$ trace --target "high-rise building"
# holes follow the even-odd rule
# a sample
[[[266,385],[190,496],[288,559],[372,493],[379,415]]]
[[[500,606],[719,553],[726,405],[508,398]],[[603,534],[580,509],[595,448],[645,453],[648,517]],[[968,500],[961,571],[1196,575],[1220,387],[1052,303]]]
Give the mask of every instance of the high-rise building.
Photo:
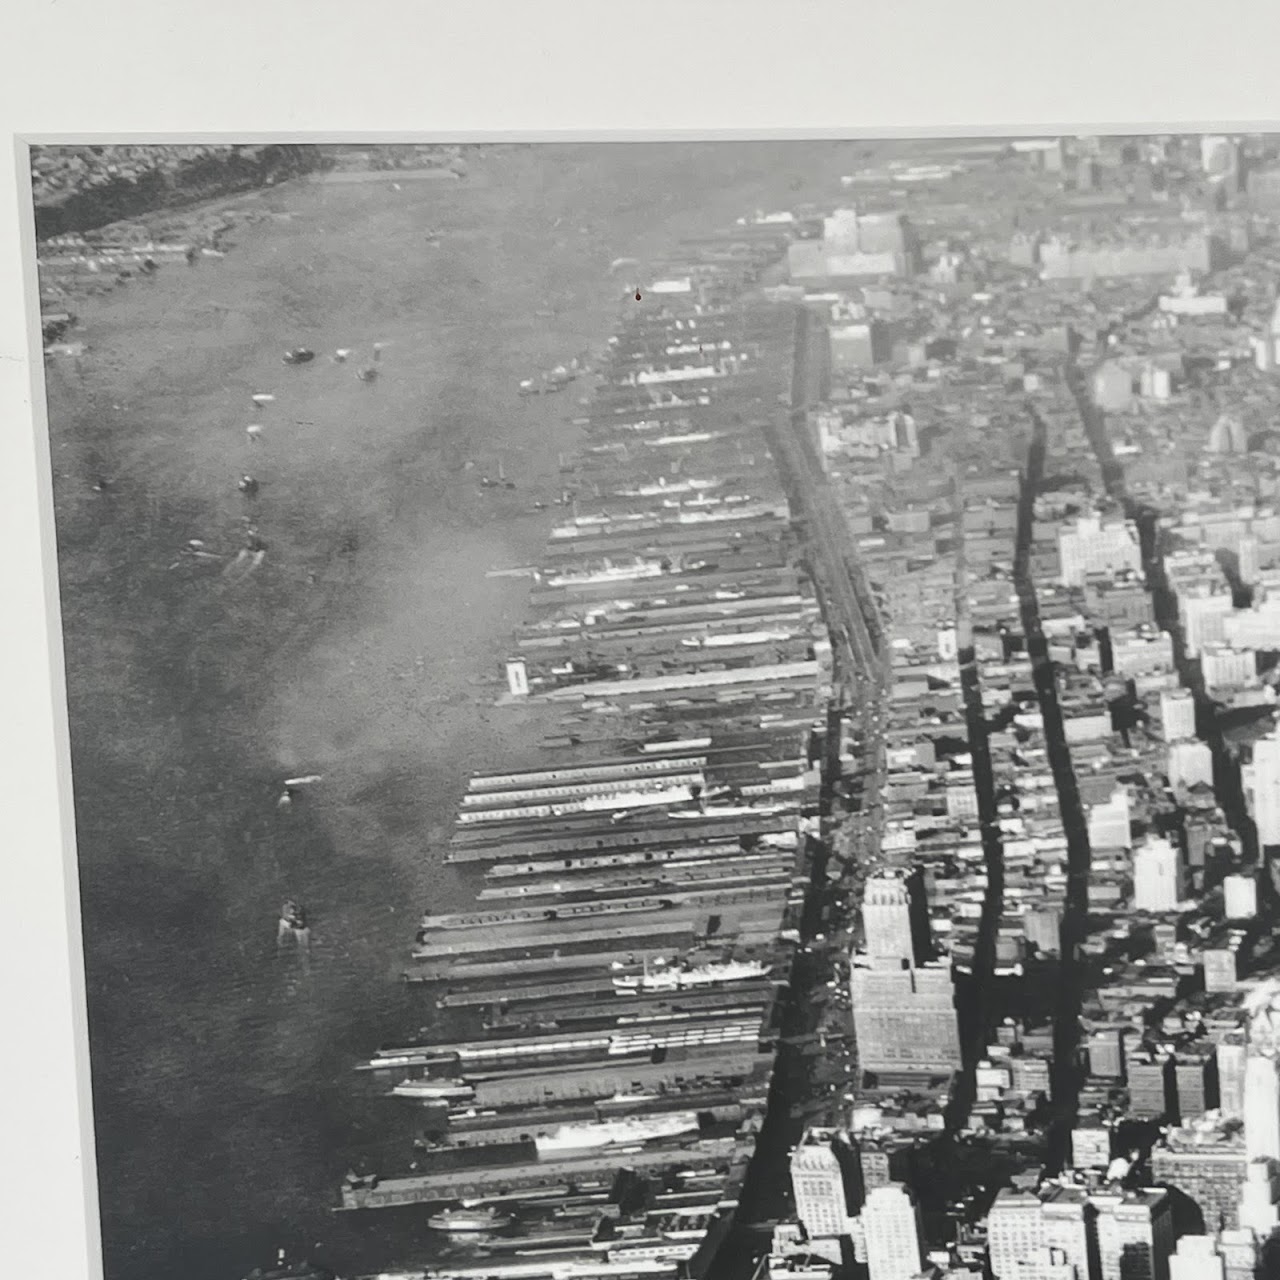
[[[1257,882],[1252,874],[1236,873],[1225,877],[1223,882],[1225,915],[1228,920],[1241,920],[1254,918],[1257,913]]]
[[[892,334],[889,328],[880,320],[871,319],[850,322],[829,328],[829,337],[831,365],[833,373],[839,374],[870,370],[889,359],[892,351]]]
[[[1225,634],[1225,621],[1233,610],[1233,600],[1230,591],[1203,591],[1199,593],[1179,593],[1179,612],[1184,636],[1186,656],[1196,658],[1206,645],[1223,642]]]
[[[1073,1168],[1081,1170],[1106,1170],[1112,1161],[1112,1133],[1109,1127],[1102,1124],[1082,1124],[1072,1130],[1071,1141],[1071,1163]]]
[[[1250,1160],[1261,1159],[1280,1160],[1280,1074],[1277,1069],[1280,1065],[1276,1059],[1249,1052],[1245,1065],[1243,1117],[1247,1153]]]
[[[1023,931],[1028,941],[1042,954],[1058,954],[1060,950],[1062,914],[1057,907],[1025,907],[1022,916]]]
[[[1174,1110],[1182,1123],[1186,1124],[1201,1117],[1216,1105],[1216,1091],[1212,1057],[1199,1055],[1189,1050],[1179,1050],[1174,1066],[1175,1104]]]
[[[1202,673],[1207,692],[1214,692],[1255,687],[1259,683],[1256,654],[1251,648],[1235,648],[1224,645],[1213,645],[1205,647],[1201,656]],[[1229,614],[1223,621],[1224,638],[1232,618]]]
[[[861,1216],[865,1242],[869,1280],[918,1280],[923,1264],[919,1210],[904,1187],[897,1184],[874,1189],[868,1195]]]
[[[1169,1270],[1168,1261],[1173,1251],[1173,1225],[1168,1193],[1154,1188],[1128,1191],[1107,1190],[1094,1195],[1093,1202],[1098,1211],[1096,1223],[1099,1267],[1098,1280],[1168,1280]]]
[[[930,964],[911,969],[879,969],[855,965],[851,972],[851,995],[860,1064],[864,1070],[881,1073],[895,1071],[935,1073],[953,1071],[960,1065],[960,1045],[952,976],[948,965]]]
[[[1263,600],[1255,600],[1251,608],[1235,610],[1225,618],[1223,625],[1224,641],[1236,648],[1258,650],[1276,646],[1276,636],[1280,634],[1280,596],[1269,596]],[[1253,577],[1255,581],[1258,575],[1255,570]],[[1242,566],[1241,573],[1242,580],[1244,571]]]
[[[1174,1128],[1167,1131],[1151,1153],[1151,1174],[1154,1183],[1178,1192],[1197,1205],[1207,1231],[1217,1231],[1237,1224],[1241,1183],[1248,1166],[1248,1158],[1239,1132],[1202,1125],[1187,1128]]]
[[[1260,552],[1258,538],[1251,536],[1243,536],[1237,542],[1237,572],[1242,583],[1252,585],[1257,581],[1260,570]],[[1252,647],[1246,644],[1240,647]]]
[[[1133,908],[1137,911],[1158,913],[1176,910],[1182,895],[1182,874],[1180,850],[1167,838],[1148,835],[1143,844],[1133,854]]]
[[[1174,789],[1194,787],[1197,783],[1213,786],[1213,767],[1212,754],[1207,744],[1197,741],[1181,741],[1169,744],[1167,760],[1167,772],[1170,784]]]
[[[1206,947],[1202,953],[1203,970],[1205,991],[1211,994],[1228,993],[1237,989],[1239,978],[1239,959],[1236,947],[1228,939],[1228,945],[1213,947]]]
[[[999,1192],[988,1214],[987,1227],[989,1266],[993,1280],[1012,1280],[1024,1274],[1019,1268],[1023,1260],[1032,1256],[1043,1244],[1041,1201],[1037,1195],[1005,1187]]]
[[[1170,1259],[1169,1280],[1225,1280],[1225,1264],[1217,1249],[1216,1235],[1184,1235],[1178,1241],[1176,1252]]]
[[[797,1217],[811,1239],[844,1237],[850,1231],[843,1167],[832,1145],[830,1134],[820,1130],[808,1130],[791,1155],[790,1170]]]
[[[1083,586],[1087,577],[1092,574],[1115,575],[1118,571],[1142,572],[1142,556],[1136,528],[1132,521],[1111,519],[1105,520],[1099,515],[1079,516],[1073,527],[1059,531],[1060,575],[1062,583],[1069,586]]]
[[[1184,690],[1167,690],[1160,693],[1160,713],[1164,740],[1171,742],[1196,738],[1196,716],[1194,698],[1190,693]]]
[[[863,1191],[868,1192],[876,1187],[889,1185],[892,1180],[890,1153],[874,1142],[866,1140],[858,1140],[858,1155]]]
[[[912,932],[912,915],[910,894],[906,880],[889,872],[869,876],[865,885],[862,907],[865,954],[874,967],[900,968],[915,962]]]
[[[1232,1033],[1218,1043],[1216,1053],[1219,1099],[1219,1106],[1224,1118],[1240,1120],[1244,1118],[1245,1098],[1245,1079],[1247,1056],[1247,1048],[1240,1033]]]
[[[1044,1245],[1061,1253],[1068,1264],[1074,1267],[1078,1280],[1088,1280],[1090,1273],[1090,1237],[1093,1229],[1094,1211],[1090,1205],[1087,1191],[1080,1186],[1051,1183],[1041,1187],[1039,1193],[1041,1204],[1041,1237]]]
[[[1268,1238],[1280,1224],[1280,1213],[1277,1209],[1277,1197],[1280,1192],[1275,1165],[1271,1161],[1257,1160],[1249,1163],[1240,1193],[1239,1226],[1252,1230],[1263,1239]]]
[[[1110,849],[1127,849],[1131,847],[1131,816],[1128,793],[1124,787],[1117,787],[1107,802],[1089,806],[1087,822],[1090,846],[1095,851]]]
[[[1123,1049],[1120,1031],[1114,1028],[1101,1028],[1091,1033],[1088,1045],[1088,1058],[1090,1075],[1112,1079],[1123,1079],[1125,1074]]]
[[[1171,1058],[1159,1057],[1152,1061],[1130,1060],[1127,1066],[1127,1082],[1129,1097],[1129,1111],[1134,1117],[1156,1119],[1168,1116],[1171,1110],[1170,1102],[1172,1076]]]
[[[1244,1227],[1222,1232],[1219,1238],[1219,1252],[1224,1262],[1226,1280],[1257,1280],[1260,1253],[1257,1240],[1253,1232]]]
[[[1244,785],[1252,800],[1252,813],[1257,829],[1258,842],[1262,847],[1280,845],[1280,731],[1273,730],[1271,734],[1254,742],[1252,762],[1244,769]]]

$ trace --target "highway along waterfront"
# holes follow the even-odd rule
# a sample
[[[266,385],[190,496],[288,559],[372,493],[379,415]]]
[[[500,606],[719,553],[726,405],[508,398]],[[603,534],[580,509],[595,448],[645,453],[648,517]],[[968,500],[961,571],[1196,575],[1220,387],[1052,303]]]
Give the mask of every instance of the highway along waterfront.
[[[524,564],[545,538],[560,491],[559,457],[582,441],[566,396],[519,398],[518,382],[604,342],[620,301],[608,267],[618,257],[654,258],[682,236],[704,234],[756,209],[824,196],[851,163],[847,143],[495,148],[460,182],[289,183],[232,203],[261,215],[239,226],[225,256],[169,266],[77,304],[84,356],[49,365],[48,390],[106,1271],[111,1280],[226,1280],[286,1248],[373,1269],[395,1252],[395,1230],[329,1211],[352,1148],[375,1159],[386,1141],[375,1106],[352,1096],[351,1063],[400,1025],[414,1032],[418,1010],[395,977],[418,910],[448,911],[472,900],[475,873],[442,865],[439,854],[469,773],[536,763],[542,751],[538,717],[519,709],[499,715],[478,702],[528,598],[529,580],[485,573]],[[276,914],[287,897],[307,908],[312,937],[309,965],[276,950]],[[239,562],[248,503],[262,556],[250,577],[223,577],[219,557]],[[304,346],[315,361],[286,367],[281,355]],[[285,780],[318,776],[283,805]],[[237,484],[246,473],[258,482],[251,500]],[[356,377],[376,359],[377,381]]]

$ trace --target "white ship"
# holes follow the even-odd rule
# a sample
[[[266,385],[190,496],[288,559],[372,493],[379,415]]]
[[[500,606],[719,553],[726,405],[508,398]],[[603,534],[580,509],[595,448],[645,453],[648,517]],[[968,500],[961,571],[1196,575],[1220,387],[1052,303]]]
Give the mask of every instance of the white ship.
[[[452,1081],[435,1081],[424,1079],[406,1079],[392,1089],[392,1093],[396,1096],[426,1101],[451,1101],[469,1099],[474,1096],[474,1090],[469,1086]]]
[[[651,561],[635,561],[631,563],[618,565],[606,560],[601,567],[587,570],[572,570],[547,576],[543,581],[550,586],[591,585],[617,581],[649,578],[661,576],[663,571],[660,563]]]
[[[681,642],[684,647],[704,648],[726,647],[740,645],[784,642],[792,638],[792,632],[781,630],[764,630],[751,632],[720,633],[684,637]]]
[[[757,961],[731,961],[719,964],[710,964],[687,970],[665,968],[654,971],[646,970],[643,975],[630,975],[615,977],[612,983],[619,994],[654,991],[658,992],[687,989],[715,983],[740,981],[768,976],[770,965]]]
[[[629,1145],[696,1132],[699,1128],[696,1113],[689,1111],[627,1119],[564,1125],[546,1135],[539,1136],[534,1140],[540,1156],[622,1145]]]

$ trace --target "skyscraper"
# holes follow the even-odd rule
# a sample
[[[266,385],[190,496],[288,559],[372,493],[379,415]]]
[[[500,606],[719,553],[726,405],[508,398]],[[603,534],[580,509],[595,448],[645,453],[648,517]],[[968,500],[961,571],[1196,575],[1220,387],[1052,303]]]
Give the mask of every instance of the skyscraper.
[[[1245,770],[1245,787],[1251,793],[1253,817],[1257,828],[1258,841],[1261,846],[1280,845],[1280,731],[1273,730],[1271,734],[1254,742],[1252,763]]]
[[[1257,885],[1253,874],[1237,873],[1226,877],[1223,882],[1225,915],[1228,920],[1240,920],[1253,918],[1257,913]]]
[[[1196,718],[1194,698],[1190,693],[1184,690],[1167,690],[1160,693],[1160,712],[1163,736],[1166,741],[1173,742],[1185,739],[1193,739],[1196,735]]]
[[[1103,1191],[1092,1197],[1099,1214],[1096,1221],[1099,1267],[1098,1280],[1169,1280],[1169,1257],[1173,1250],[1173,1226],[1168,1192],[1154,1188],[1129,1191]]]
[[[1206,1231],[1214,1232],[1237,1225],[1241,1185],[1248,1167],[1244,1144],[1239,1132],[1198,1124],[1192,1128],[1170,1128],[1152,1151],[1149,1161],[1154,1184],[1179,1192],[1198,1207]]]
[[[868,1195],[861,1217],[865,1240],[869,1280],[917,1280],[923,1264],[919,1211],[906,1190],[899,1184],[873,1189]]]
[[[1123,570],[1140,573],[1142,569],[1141,551],[1136,528],[1132,521],[1108,519],[1105,523],[1100,515],[1080,516],[1072,528],[1064,528],[1059,534],[1059,547],[1061,567],[1060,577],[1063,584],[1069,586],[1083,586],[1088,575],[1097,573],[1111,575]]]
[[[1172,842],[1165,838],[1148,835],[1143,845],[1136,850],[1133,856],[1133,879],[1134,887],[1132,903],[1135,910],[1149,912],[1168,912],[1176,909],[1182,894],[1180,852]]]
[[[1276,1059],[1251,1052],[1247,1057],[1244,1080],[1244,1123],[1247,1156],[1250,1160],[1265,1159],[1280,1160],[1280,1076]]]
[[[1043,1243],[1041,1200],[1036,1194],[1005,1188],[999,1192],[988,1214],[987,1220],[989,1265],[993,1280],[1012,1280],[1021,1275],[1020,1262],[1034,1255]]]
[[[912,969],[877,969],[855,964],[849,979],[860,1065],[867,1071],[882,1072],[936,1073],[955,1070],[960,1065],[960,1045],[952,976],[948,965],[931,964]]]
[[[1088,1280],[1090,1263],[1090,1237],[1095,1210],[1089,1204],[1087,1191],[1082,1187],[1074,1185],[1047,1184],[1040,1189],[1041,1211],[1041,1234],[1044,1245],[1058,1251],[1076,1270],[1077,1280]]]
[[[849,1224],[844,1177],[840,1161],[832,1147],[830,1134],[820,1130],[808,1130],[791,1156],[790,1171],[798,1219],[811,1239],[838,1238],[848,1234]]]
[[[1217,1045],[1216,1052],[1219,1098],[1219,1107],[1224,1118],[1242,1119],[1244,1115],[1245,1097],[1245,1075],[1247,1056],[1247,1049],[1239,1033],[1232,1033]]]
[[[1216,1247],[1216,1238],[1211,1235],[1184,1235],[1179,1239],[1176,1252],[1170,1259],[1169,1280],[1225,1280],[1225,1264]]]
[[[910,895],[905,879],[890,873],[882,873],[869,877],[865,886],[862,909],[865,952],[871,964],[876,967],[901,968],[903,964],[914,964]]]
[[[1277,1210],[1277,1180],[1275,1166],[1269,1161],[1250,1161],[1240,1193],[1239,1226],[1252,1230],[1263,1239],[1268,1238],[1280,1223],[1280,1214]]]
[[[1167,773],[1170,785],[1176,790],[1181,787],[1189,788],[1199,783],[1212,786],[1213,776],[1212,754],[1207,744],[1197,741],[1182,741],[1169,745],[1167,757]]]

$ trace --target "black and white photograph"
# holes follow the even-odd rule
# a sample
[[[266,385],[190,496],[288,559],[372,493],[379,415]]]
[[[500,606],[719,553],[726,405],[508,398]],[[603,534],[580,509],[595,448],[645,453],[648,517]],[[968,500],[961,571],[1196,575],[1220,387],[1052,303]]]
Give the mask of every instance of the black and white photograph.
[[[87,1185],[104,1280],[1267,1280],[1280,1267],[1280,125],[828,131],[760,136],[175,133],[46,135],[18,141],[38,457],[48,479],[45,572],[56,602],[48,659],[65,694],[70,965],[83,996]],[[38,1077],[43,1046],[22,1038],[6,1050]],[[75,1199],[74,1175],[40,1194]]]

